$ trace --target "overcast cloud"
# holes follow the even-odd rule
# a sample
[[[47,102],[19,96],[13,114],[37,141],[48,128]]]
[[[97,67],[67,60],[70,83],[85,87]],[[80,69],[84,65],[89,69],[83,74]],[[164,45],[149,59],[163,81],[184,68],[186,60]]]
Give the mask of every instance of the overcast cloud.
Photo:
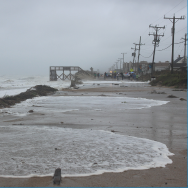
[[[187,16],[187,1],[185,0],[86,0],[0,0],[0,75],[44,75],[49,75],[49,66],[79,66],[87,71],[91,66],[95,70],[99,69],[101,72],[106,71],[116,62],[118,58],[122,58],[122,52],[126,53],[124,62],[132,61],[132,52],[131,47],[134,47],[133,43],[138,43],[141,35],[142,41],[145,45],[141,46],[141,52],[140,61],[152,61],[152,57],[146,58],[152,54],[153,48],[152,41],[154,37],[147,34],[155,32],[151,27],[149,30],[149,24],[167,27],[159,31],[166,36],[161,37],[161,41],[157,50],[163,49],[171,44],[171,31],[172,23],[167,19],[163,19],[164,15],[167,17],[173,17],[174,12],[176,17]],[[175,42],[181,42],[181,38],[187,33],[187,18],[184,20],[179,20],[176,24]],[[162,61],[171,61],[171,47],[163,51],[156,51],[156,55],[155,62]],[[179,55],[183,56],[183,43],[175,45],[175,58]]]

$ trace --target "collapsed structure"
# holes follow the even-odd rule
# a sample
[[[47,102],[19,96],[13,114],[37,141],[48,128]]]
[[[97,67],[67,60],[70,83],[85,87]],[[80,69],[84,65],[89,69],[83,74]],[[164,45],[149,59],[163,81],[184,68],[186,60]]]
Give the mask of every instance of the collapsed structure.
[[[76,78],[81,79],[89,79],[93,78],[93,76],[90,72],[86,71],[85,71],[78,66],[50,66],[49,79],[51,81],[57,81],[58,79],[63,80],[75,80]]]

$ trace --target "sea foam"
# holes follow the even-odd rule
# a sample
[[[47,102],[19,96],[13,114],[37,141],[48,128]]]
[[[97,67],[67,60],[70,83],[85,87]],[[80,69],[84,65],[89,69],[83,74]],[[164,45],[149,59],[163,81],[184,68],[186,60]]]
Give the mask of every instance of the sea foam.
[[[101,174],[105,172],[121,172],[127,170],[139,170],[159,167],[163,167],[173,161],[167,157],[173,155],[169,151],[165,144],[147,139],[117,134],[105,131],[85,129],[75,129],[56,127],[40,126],[0,126],[0,141],[1,145],[0,156],[0,177],[19,177],[42,176],[52,175],[55,169],[59,167],[62,169],[62,176],[86,176],[96,174]]]
[[[27,100],[17,104],[11,108],[7,108],[0,110],[3,112],[8,112],[13,115],[18,116],[28,115],[28,111],[32,109],[36,112],[40,113],[51,114],[52,112],[57,114],[58,116],[58,113],[62,113],[70,111],[74,111],[76,110],[82,112],[80,113],[91,111],[103,111],[110,112],[115,110],[116,111],[121,111],[137,109],[150,108],[150,107],[163,105],[168,103],[170,101],[164,101],[149,99],[142,98],[120,97],[113,97],[91,96],[45,96],[43,97],[36,97],[32,99]],[[36,107],[34,106],[40,106],[40,108]]]

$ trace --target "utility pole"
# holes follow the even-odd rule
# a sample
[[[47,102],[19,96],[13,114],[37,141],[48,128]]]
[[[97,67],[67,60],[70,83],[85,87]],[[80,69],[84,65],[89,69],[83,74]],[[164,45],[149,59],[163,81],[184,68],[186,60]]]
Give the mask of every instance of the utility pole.
[[[184,64],[186,60],[186,46],[187,36],[187,32],[185,35],[185,38],[180,38],[184,40]]]
[[[136,44],[134,43],[132,44],[135,44],[135,48],[130,48],[135,50],[134,51],[132,54],[133,58],[133,64],[131,68],[135,67],[134,66],[134,63],[136,55],[136,50],[140,50],[138,49],[136,49]]]
[[[164,27],[153,26],[149,25],[149,27],[153,28],[155,31],[155,33],[151,34],[149,32],[149,36],[152,35],[154,36],[154,40],[153,40],[152,44],[154,44],[154,48],[153,55],[152,64],[151,75],[153,75],[154,69],[154,65],[155,61],[154,63],[155,55],[155,51],[157,46],[158,48],[160,40],[160,36],[164,37],[162,36],[164,36],[164,32],[163,35],[158,34],[158,31],[161,29],[165,29],[165,25]]]
[[[123,54],[123,66],[124,64],[124,54],[128,54],[126,53],[120,53]],[[127,69],[127,64],[126,67]]]
[[[171,73],[173,73],[173,69],[174,57],[174,42],[175,28],[175,23],[179,20],[181,19],[185,19],[185,16],[182,17],[182,16],[179,18],[175,18],[175,13],[173,17],[174,18],[166,18],[164,14],[164,19],[168,19],[173,23],[172,30],[172,49],[171,64]],[[175,21],[176,19],[177,21]]]
[[[136,49],[137,51],[136,46],[135,44],[135,48],[130,48],[134,50],[133,54],[132,52],[133,60],[133,65],[134,63],[135,58],[136,54]]]
[[[141,35],[140,38],[139,44],[133,43],[134,44],[137,46],[138,44],[139,48],[137,49],[138,51],[138,60],[137,65],[139,63],[140,50],[140,46],[142,45],[146,45],[144,44],[142,44],[141,41]],[[137,67],[138,67],[139,66],[137,66]],[[136,71],[137,71],[137,70],[136,69]]]
[[[139,62],[140,51],[140,47],[141,45],[145,45],[146,44],[142,44],[141,41],[141,35],[140,38],[139,44],[135,44],[138,45],[139,45],[138,54],[138,64]]]

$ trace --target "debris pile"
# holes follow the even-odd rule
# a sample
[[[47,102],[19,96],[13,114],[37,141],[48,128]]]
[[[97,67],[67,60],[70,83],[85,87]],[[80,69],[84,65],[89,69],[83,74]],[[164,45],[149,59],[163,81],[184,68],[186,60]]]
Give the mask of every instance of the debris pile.
[[[154,90],[150,92],[152,93],[150,94],[167,94],[164,92],[158,92],[155,90]]]
[[[182,98],[179,99],[182,101],[188,101],[186,99]]]
[[[168,98],[178,98],[178,97],[173,95],[169,95]]]

